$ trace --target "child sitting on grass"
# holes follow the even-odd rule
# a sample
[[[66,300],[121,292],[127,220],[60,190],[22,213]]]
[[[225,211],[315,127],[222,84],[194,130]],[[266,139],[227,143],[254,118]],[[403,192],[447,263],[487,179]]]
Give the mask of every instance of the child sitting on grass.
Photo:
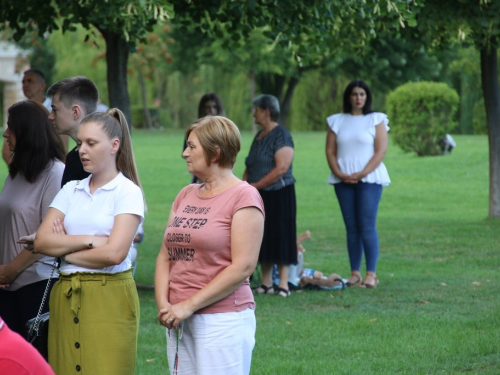
[[[337,289],[345,289],[345,282],[340,275],[333,273],[327,277],[320,271],[308,268],[304,268],[304,255],[305,249],[302,244],[303,241],[311,239],[311,234],[309,230],[307,230],[299,236],[297,238],[298,265],[290,265],[289,277],[288,280],[289,290],[308,289],[328,290]],[[276,274],[277,272],[277,266],[276,268]]]

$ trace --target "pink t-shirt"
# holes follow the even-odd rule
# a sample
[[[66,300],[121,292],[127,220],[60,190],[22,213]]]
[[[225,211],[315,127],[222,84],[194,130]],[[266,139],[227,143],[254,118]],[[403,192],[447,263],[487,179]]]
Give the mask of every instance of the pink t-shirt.
[[[15,332],[10,330],[6,324],[0,319],[0,326],[4,326],[0,330],[0,374],[23,375],[55,375],[54,371],[35,348]]]
[[[173,203],[174,219],[165,231],[164,242],[169,254],[169,303],[175,304],[186,300],[206,285],[231,263],[231,226],[233,215],[240,209],[247,207],[257,207],[264,215],[264,208],[262,200],[257,190],[246,182],[242,181],[219,194],[211,197],[199,197],[198,193],[201,185],[196,186],[190,185],[181,190]],[[250,308],[256,308],[248,277],[241,286],[225,298],[196,312],[198,314],[237,312]]]

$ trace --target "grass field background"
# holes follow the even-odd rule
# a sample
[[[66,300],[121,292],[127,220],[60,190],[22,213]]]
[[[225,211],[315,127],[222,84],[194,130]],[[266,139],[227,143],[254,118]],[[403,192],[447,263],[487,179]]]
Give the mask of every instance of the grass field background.
[[[499,241],[500,221],[488,219],[488,145],[486,136],[454,136],[458,146],[451,155],[419,158],[390,144],[385,162],[393,183],[384,190],[379,210],[378,227],[381,247],[378,271],[380,286],[373,290],[354,288],[334,292],[300,291],[285,299],[273,296],[256,296],[257,333],[251,374],[500,374],[500,284],[498,280],[500,261]],[[298,212],[297,225],[299,232],[309,229],[313,238],[304,244],[306,266],[328,273],[335,272],[347,277],[349,273],[343,222],[333,189],[326,181],[329,172],[324,153],[325,134],[317,132],[295,132],[294,174],[296,178]],[[154,265],[172,202],[179,190],[191,180],[181,156],[183,137],[182,131],[134,131],[133,138],[136,157],[148,205],[145,223],[145,240],[139,247],[137,283],[153,284]],[[156,321],[156,311],[153,291],[141,290],[141,321],[136,374],[168,374],[165,352],[165,334]],[[234,173],[241,178],[252,137],[251,132],[244,132],[242,149]],[[6,176],[6,168],[1,165],[0,176]]]

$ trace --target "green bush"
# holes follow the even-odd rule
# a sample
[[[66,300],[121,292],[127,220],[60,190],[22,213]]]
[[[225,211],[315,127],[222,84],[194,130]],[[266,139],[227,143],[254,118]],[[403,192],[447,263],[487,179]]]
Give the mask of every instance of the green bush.
[[[399,87],[389,94],[387,98],[387,111],[391,124],[391,132],[394,142],[407,152],[415,151],[419,156],[439,155],[441,151],[437,142],[457,125],[455,119],[459,100],[458,93],[444,83],[428,82],[420,82],[414,83],[410,82]]]

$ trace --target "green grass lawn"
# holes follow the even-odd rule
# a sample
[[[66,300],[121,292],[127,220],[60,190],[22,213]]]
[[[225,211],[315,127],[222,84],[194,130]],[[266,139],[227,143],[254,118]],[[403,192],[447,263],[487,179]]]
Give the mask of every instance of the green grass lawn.
[[[500,268],[499,234],[500,221],[488,220],[488,145],[486,136],[454,136],[458,146],[450,156],[418,158],[390,144],[385,162],[393,183],[384,190],[379,210],[378,225],[381,248],[378,271],[380,286],[373,290],[355,288],[332,292],[304,291],[294,293],[287,299],[270,296],[256,296],[257,333],[251,374],[365,374],[500,374],[500,284],[497,279]],[[310,230],[313,238],[304,244],[307,267],[348,277],[349,271],[343,222],[333,189],[326,181],[329,172],[324,153],[325,134],[312,132],[292,132],[296,146],[294,173],[297,180],[298,231]],[[191,180],[181,156],[183,132],[166,130],[153,132],[133,130],[134,147],[148,206],[145,223],[145,241],[140,245],[136,281],[142,284],[153,284],[155,258],[161,243],[171,205],[178,191]],[[157,322],[153,291],[140,291],[141,319],[138,360],[136,374],[168,374],[165,352],[165,333]],[[244,131],[242,149],[235,168],[236,175],[241,177],[252,134]],[[0,177],[6,173],[2,164]]]

